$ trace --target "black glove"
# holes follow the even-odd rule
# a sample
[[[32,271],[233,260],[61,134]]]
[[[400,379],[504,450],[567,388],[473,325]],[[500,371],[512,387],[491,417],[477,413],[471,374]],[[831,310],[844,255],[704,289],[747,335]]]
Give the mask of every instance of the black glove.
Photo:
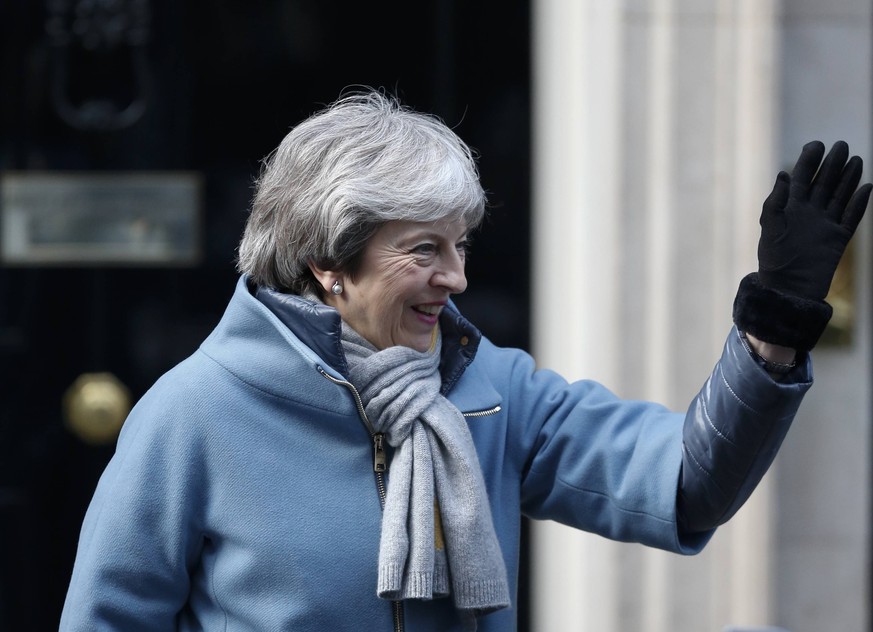
[[[764,203],[760,221],[762,230],[758,246],[759,270],[742,281],[734,308],[734,320],[741,329],[765,341],[805,351],[814,347],[833,311],[824,301],[837,266],[850,239],[864,214],[873,185],[867,183],[858,189],[862,171],[862,160],[857,156],[850,157],[846,142],[837,141],[822,163],[825,147],[821,142],[813,141],[804,146],[791,176],[784,172],[779,172],[773,190]]]
[[[762,230],[758,246],[759,271],[758,278],[762,286],[788,294],[813,300],[825,300],[835,271],[845,249],[865,211],[871,188],[870,183],[857,190],[862,171],[862,161],[857,155],[850,158],[847,144],[841,140],[835,143],[822,164],[824,145],[814,140],[804,147],[791,176],[784,172],[779,174],[772,192],[764,203],[760,222]]]

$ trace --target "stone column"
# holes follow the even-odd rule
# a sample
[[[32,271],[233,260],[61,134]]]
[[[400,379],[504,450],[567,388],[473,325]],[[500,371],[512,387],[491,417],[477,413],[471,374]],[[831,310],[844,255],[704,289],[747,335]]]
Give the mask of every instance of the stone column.
[[[741,276],[755,269],[759,211],[777,173],[773,111],[779,96],[775,0],[697,2],[672,0],[535,0],[533,4],[534,40],[534,277],[534,351],[540,365],[558,370],[570,379],[594,378],[624,397],[651,399],[683,411],[713,367],[731,324],[731,304]],[[721,629],[725,624],[764,624],[772,621],[772,476],[767,477],[752,499],[699,557],[687,558],[626,544],[619,544],[553,524],[534,523],[532,542],[534,630],[571,630],[672,632]]]
[[[779,624],[793,632],[818,632],[822,630],[871,630],[871,559],[870,555],[871,363],[871,240],[873,214],[869,209],[854,242],[854,259],[846,269],[853,283],[843,295],[829,299],[836,309],[832,324],[846,328],[849,338],[840,344],[821,344],[814,350],[815,384],[803,405],[780,453],[776,481],[780,501],[774,509],[776,528],[775,600]],[[828,144],[843,138],[865,161],[865,180],[873,180],[873,157],[871,153],[871,30],[873,26],[873,4],[868,0],[793,0],[783,3],[781,19],[781,84],[779,160],[788,165],[806,139],[818,138]]]

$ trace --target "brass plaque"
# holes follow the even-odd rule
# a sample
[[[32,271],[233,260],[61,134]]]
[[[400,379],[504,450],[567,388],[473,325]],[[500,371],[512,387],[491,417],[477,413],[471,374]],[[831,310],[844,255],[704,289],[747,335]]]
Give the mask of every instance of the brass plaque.
[[[7,172],[0,175],[0,259],[7,265],[88,265],[181,266],[197,264],[200,256],[202,182],[199,174],[184,172]]]

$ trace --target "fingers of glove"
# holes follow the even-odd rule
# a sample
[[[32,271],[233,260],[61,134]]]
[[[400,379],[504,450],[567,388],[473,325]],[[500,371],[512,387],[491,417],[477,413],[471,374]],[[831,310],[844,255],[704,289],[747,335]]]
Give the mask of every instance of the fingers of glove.
[[[815,177],[810,190],[810,199],[816,208],[826,209],[831,201],[835,190],[839,185],[849,154],[848,145],[843,141],[837,141],[833,145],[821,165]]]
[[[843,215],[841,225],[853,234],[864,214],[867,208],[873,184],[867,183],[860,187],[854,194],[850,200]]]
[[[824,144],[819,141],[811,141],[804,146],[792,172],[792,185],[796,192],[805,194],[809,188],[821,162],[825,149]]]
[[[849,202],[856,190],[860,181],[863,169],[863,162],[861,158],[857,156],[853,156],[848,162],[843,170],[839,183],[831,199],[828,203],[826,214],[829,219],[837,223],[842,223],[844,212]]]

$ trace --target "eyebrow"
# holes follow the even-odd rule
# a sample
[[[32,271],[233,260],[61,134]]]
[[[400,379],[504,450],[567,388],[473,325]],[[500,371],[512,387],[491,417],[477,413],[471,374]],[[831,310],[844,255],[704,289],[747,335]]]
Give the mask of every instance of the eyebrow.
[[[421,232],[414,232],[409,237],[410,240],[428,239],[437,240],[448,240],[448,236],[444,233],[440,233],[429,229],[422,229]],[[469,240],[470,236],[469,231],[465,231],[455,242],[456,243]]]

